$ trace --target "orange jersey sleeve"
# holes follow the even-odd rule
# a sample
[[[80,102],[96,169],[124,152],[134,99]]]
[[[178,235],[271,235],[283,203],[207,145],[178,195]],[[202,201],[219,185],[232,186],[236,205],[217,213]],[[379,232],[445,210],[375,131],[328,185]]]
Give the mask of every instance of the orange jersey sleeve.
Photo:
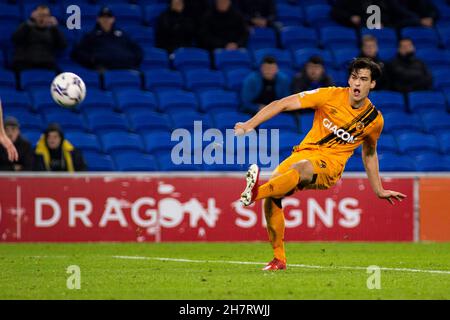
[[[364,140],[369,142],[371,143],[375,143],[379,138],[383,129],[384,123],[384,119],[380,112],[380,116],[377,120],[376,123],[371,129],[367,135]]]
[[[301,105],[300,108],[303,109],[308,108],[317,109],[325,105],[331,94],[336,87],[324,87],[326,88],[321,88],[302,92],[298,93],[299,100]]]

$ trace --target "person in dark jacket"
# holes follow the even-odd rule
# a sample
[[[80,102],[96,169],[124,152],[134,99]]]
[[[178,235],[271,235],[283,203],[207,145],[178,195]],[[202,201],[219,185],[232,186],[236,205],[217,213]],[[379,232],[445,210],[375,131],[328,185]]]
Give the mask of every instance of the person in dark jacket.
[[[392,10],[390,4],[390,0],[337,0],[334,4],[331,13],[332,18],[341,25],[349,27],[358,28],[365,27],[369,17],[373,14],[372,12],[368,13],[367,8],[371,5],[377,5],[380,9],[381,12],[380,19],[381,26],[393,26],[393,21]]]
[[[279,70],[277,63],[275,58],[269,56],[264,58],[259,71],[256,71],[248,75],[244,81],[241,93],[242,104],[241,111],[254,114],[260,110],[263,107],[273,101],[284,97],[290,95],[290,80],[288,76]]]
[[[184,10],[184,0],[172,0],[169,8],[160,15],[156,28],[156,46],[160,48],[165,49],[171,52],[180,47],[192,47],[195,36],[195,27],[193,22],[190,17],[187,16]]]
[[[382,73],[380,77],[376,82],[376,86],[373,90],[389,90],[389,80],[385,64],[378,56],[378,41],[374,36],[370,35],[365,35],[362,39],[361,51],[359,57],[362,58],[369,58],[375,62],[381,67]]]
[[[20,125],[16,118],[12,117],[5,118],[4,126],[6,134],[11,141],[14,145],[18,153],[18,160],[13,162],[9,161],[7,153],[4,147],[0,145],[0,171],[31,171],[33,167],[33,150],[31,145],[21,134],[20,129]]]
[[[295,93],[316,89],[322,87],[327,87],[335,85],[332,78],[326,74],[324,66],[323,59],[319,56],[312,56],[305,65],[302,71],[295,76],[292,85],[292,91]]]
[[[231,0],[215,0],[215,8],[209,11],[205,16],[202,22],[200,34],[202,46],[207,49],[212,50],[219,48],[224,48],[230,50],[237,49],[241,47],[245,47],[248,36],[248,32],[244,18],[231,4]]]
[[[240,10],[243,14],[248,24],[248,25],[256,27],[272,27],[276,17],[276,11],[275,4],[274,0],[239,0],[239,6]]]
[[[81,64],[86,67],[100,70],[107,69],[138,69],[142,61],[143,56],[141,47],[129,38],[124,32],[115,26],[115,18],[113,12],[107,7],[103,7],[98,15],[97,23],[93,31],[85,35],[80,42],[74,49],[72,53],[72,58]]]
[[[84,160],[80,151],[73,146],[69,141],[64,138],[64,134],[59,125],[55,124],[50,124],[38,142],[35,151],[35,162],[34,169],[37,171],[54,171],[65,172],[86,171],[86,165]]]
[[[436,19],[437,19],[438,13],[432,2],[429,0],[390,0],[390,4],[391,10],[395,19],[395,27],[400,28],[411,26],[433,27]]]
[[[423,61],[422,61],[415,56],[415,48],[411,39],[407,38],[403,38],[399,42],[397,57],[392,60],[388,65],[388,70],[391,81],[391,89],[405,93],[417,90],[430,90],[432,86],[432,76],[430,72]]]
[[[56,18],[52,16],[49,8],[44,5],[39,5],[32,13],[30,19],[20,25],[12,36],[12,41],[15,47],[12,66],[14,70],[19,71],[27,69],[38,68],[57,70],[56,56],[59,51],[64,49],[67,45],[66,40],[64,35],[58,27],[58,22]]]

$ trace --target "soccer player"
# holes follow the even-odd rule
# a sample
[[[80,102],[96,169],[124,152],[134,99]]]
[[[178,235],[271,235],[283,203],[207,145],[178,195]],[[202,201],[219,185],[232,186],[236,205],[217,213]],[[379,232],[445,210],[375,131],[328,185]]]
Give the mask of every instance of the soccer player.
[[[383,127],[383,117],[367,97],[371,89],[375,87],[376,81],[381,75],[380,66],[368,58],[358,58],[353,60],[349,68],[348,87],[329,87],[298,93],[270,103],[262,109],[252,118],[244,123],[240,122],[235,125],[235,134],[240,135],[245,134],[281,112],[309,108],[313,108],[315,112],[314,122],[310,131],[301,143],[293,148],[293,153],[278,166],[267,183],[258,186],[259,169],[256,164],[251,165],[246,175],[247,186],[241,196],[241,202],[246,206],[258,200],[264,199],[264,210],[267,223],[268,234],[274,253],[274,259],[262,270],[277,270],[286,269],[286,258],[284,244],[285,221],[282,206],[282,198],[298,190],[309,189],[327,189],[335,185],[342,175],[346,162],[356,148],[362,144],[362,158],[371,187],[377,196],[394,204],[394,199],[401,200],[407,196],[398,192],[384,189],[379,174],[379,167],[376,149],[378,139]]]
[[[1,100],[0,102],[0,145],[2,145],[6,150],[8,157],[9,161],[13,162],[18,160],[18,153],[14,145],[10,139],[8,137],[5,131],[3,121],[3,114]]]

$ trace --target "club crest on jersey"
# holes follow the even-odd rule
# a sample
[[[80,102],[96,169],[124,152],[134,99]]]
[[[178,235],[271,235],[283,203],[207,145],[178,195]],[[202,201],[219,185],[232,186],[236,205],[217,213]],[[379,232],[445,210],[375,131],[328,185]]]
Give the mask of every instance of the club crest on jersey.
[[[356,127],[355,128],[357,132],[359,132],[363,130],[365,126],[363,122],[361,121],[359,121],[356,125]]]
[[[328,119],[326,117],[323,121],[323,123],[324,127],[333,132],[333,134],[337,136],[339,138],[348,143],[355,143],[356,139],[355,137],[345,130],[341,128],[340,128]]]

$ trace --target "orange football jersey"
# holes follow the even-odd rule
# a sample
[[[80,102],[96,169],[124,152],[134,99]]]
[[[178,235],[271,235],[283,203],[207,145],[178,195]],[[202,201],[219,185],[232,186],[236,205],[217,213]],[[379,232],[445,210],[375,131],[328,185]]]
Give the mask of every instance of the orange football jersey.
[[[311,108],[315,110],[315,114],[313,124],[311,129],[300,145],[294,147],[294,151],[307,150],[320,150],[328,155],[336,157],[343,165],[353,153],[355,149],[368,139],[374,141],[378,140],[382,130],[384,122],[383,118],[380,112],[376,109],[367,97],[361,108],[355,109],[349,103],[349,87],[327,87],[298,93],[302,109],[305,108]]]

